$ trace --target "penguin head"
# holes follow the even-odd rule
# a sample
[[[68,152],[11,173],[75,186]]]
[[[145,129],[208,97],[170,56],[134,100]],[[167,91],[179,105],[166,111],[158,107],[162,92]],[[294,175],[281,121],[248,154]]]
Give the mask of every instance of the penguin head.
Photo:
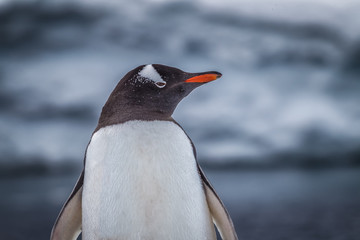
[[[110,96],[108,101],[104,108],[111,103],[112,106],[121,106],[127,113],[131,112],[145,115],[148,114],[162,115],[170,117],[180,101],[196,88],[206,83],[221,77],[221,73],[213,71],[197,73],[188,73],[176,68],[158,64],[149,64],[140,66],[132,70],[122,78]]]

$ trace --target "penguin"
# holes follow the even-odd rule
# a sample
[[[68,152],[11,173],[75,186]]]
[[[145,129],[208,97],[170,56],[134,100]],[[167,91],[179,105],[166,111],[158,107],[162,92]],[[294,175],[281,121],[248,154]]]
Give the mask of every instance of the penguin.
[[[176,68],[158,64],[140,65],[126,74],[119,82],[104,105],[96,128],[85,151],[84,168],[70,196],[64,205],[52,229],[50,240],[74,240],[82,233],[83,240],[93,240],[104,239],[108,240],[173,239],[197,239],[212,240],[216,239],[215,225],[222,239],[231,240],[238,239],[231,218],[219,197],[205,175],[197,161],[195,147],[191,140],[180,125],[171,116],[180,101],[196,88],[223,76],[218,72],[213,71],[197,73],[189,73]]]

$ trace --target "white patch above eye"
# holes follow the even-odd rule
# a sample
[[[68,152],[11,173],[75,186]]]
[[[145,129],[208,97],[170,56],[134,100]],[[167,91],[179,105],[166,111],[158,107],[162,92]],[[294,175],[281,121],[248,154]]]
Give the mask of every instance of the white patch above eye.
[[[166,83],[159,74],[154,67],[150,64],[148,65],[147,65],[138,73],[139,75],[140,76],[150,80],[151,81],[155,82],[156,86],[160,88],[161,88],[165,87]]]

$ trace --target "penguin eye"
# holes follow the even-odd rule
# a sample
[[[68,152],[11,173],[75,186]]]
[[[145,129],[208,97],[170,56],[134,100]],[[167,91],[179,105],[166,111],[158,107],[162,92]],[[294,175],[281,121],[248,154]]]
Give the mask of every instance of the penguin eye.
[[[157,87],[161,88],[165,87],[166,83],[167,82],[157,82],[155,83]]]

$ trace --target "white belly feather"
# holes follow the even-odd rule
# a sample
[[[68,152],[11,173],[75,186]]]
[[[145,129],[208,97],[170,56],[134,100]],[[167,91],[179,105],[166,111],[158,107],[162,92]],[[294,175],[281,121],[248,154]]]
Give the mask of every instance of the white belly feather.
[[[96,132],[93,136],[87,150],[82,202],[83,214],[82,227],[84,240],[104,239],[215,239],[214,227],[212,223],[190,142],[182,129],[172,122],[164,121],[132,121],[122,124],[105,127]]]

